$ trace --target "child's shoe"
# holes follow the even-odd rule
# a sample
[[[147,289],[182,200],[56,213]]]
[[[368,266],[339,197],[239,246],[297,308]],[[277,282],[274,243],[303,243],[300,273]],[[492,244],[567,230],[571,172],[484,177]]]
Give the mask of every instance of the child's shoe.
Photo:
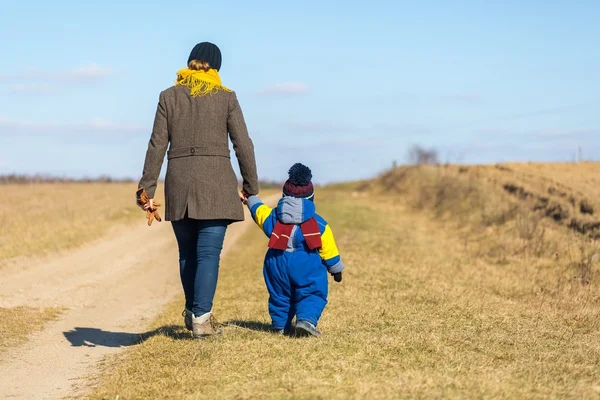
[[[300,320],[296,322],[295,328],[296,332],[296,336],[312,336],[319,337],[321,334],[312,323],[309,322],[304,320]]]
[[[222,330],[218,329],[216,319],[212,316],[212,312],[208,312],[198,317],[192,314],[192,333],[194,338],[198,339],[202,339],[222,334]]]

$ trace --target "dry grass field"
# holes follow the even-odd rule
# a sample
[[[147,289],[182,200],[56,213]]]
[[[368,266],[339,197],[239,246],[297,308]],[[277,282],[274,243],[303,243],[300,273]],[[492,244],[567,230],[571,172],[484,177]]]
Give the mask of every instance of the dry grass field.
[[[55,319],[60,315],[61,310],[55,308],[37,309],[26,307],[4,308],[0,307],[0,353],[11,347],[15,346],[26,340],[28,335],[36,331],[41,331],[46,323]]]
[[[489,166],[417,166],[400,168],[386,173],[375,180],[348,185],[359,193],[367,192],[399,196],[414,210],[426,211],[432,219],[449,224],[456,232],[460,232],[465,244],[480,255],[501,263],[510,260],[520,260],[526,264],[550,262],[555,265],[554,272],[561,271],[566,279],[575,278],[582,283],[592,283],[593,277],[592,264],[600,260],[600,163],[582,163],[578,164],[513,164]]]
[[[206,341],[192,341],[181,325],[181,301],[176,301],[155,320],[152,329],[140,338],[140,344],[105,362],[104,372],[93,381],[98,385],[90,399],[137,399],[160,398],[178,399],[229,398],[317,399],[382,398],[596,398],[600,397],[600,293],[598,286],[599,249],[595,224],[600,218],[600,164],[559,165],[536,165],[401,167],[372,180],[318,190],[317,209],[331,224],[347,267],[342,284],[330,283],[330,300],[319,325],[324,335],[318,339],[297,339],[272,335],[268,331],[267,294],[262,278],[262,262],[267,240],[254,228],[223,260],[215,307],[216,316],[223,324],[224,336]]]
[[[0,206],[0,219],[3,225],[0,231],[0,268],[10,263],[21,263],[34,262],[41,257],[49,256],[56,252],[67,251],[105,235],[109,230],[143,217],[134,203],[136,184],[112,183],[35,183],[31,184],[0,184],[0,192],[2,199]],[[38,309],[24,306],[13,308],[0,308],[0,351],[23,342],[31,332],[42,330],[45,322],[54,320],[62,310],[54,308]]]
[[[12,259],[24,257],[36,257],[48,255],[58,251],[71,249],[102,236],[111,228],[140,218],[139,210],[135,204],[136,183],[60,183],[54,184],[36,183],[34,184],[8,184],[0,185],[0,193],[2,200],[0,207],[0,220],[4,221],[0,234],[0,268]]]

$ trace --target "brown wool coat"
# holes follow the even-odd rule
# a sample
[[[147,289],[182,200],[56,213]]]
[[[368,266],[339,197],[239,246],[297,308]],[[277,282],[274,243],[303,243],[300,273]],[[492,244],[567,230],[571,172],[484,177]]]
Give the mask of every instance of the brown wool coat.
[[[259,190],[253,143],[249,136],[242,112],[235,93],[220,91],[214,94],[191,98],[188,87],[175,86],[163,91],[160,95],[152,134],[148,145],[142,177],[138,186],[145,188],[150,198],[154,197],[158,179],[166,152],[168,163],[165,184],[165,220],[172,221],[183,219],[187,209],[189,218],[205,220],[210,219],[228,219],[234,221],[244,221],[243,209],[237,190],[237,179],[231,164],[228,138],[231,139],[243,179],[243,189],[250,194],[257,194]]]

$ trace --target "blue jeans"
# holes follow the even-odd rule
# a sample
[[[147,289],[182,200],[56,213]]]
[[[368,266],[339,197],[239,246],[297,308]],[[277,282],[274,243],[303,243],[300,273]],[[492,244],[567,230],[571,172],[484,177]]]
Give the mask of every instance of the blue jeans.
[[[230,221],[226,220],[195,220],[186,217],[182,220],[172,222],[173,229],[175,234],[179,249],[180,274],[185,296],[185,307],[193,312],[194,316],[200,316],[212,310],[214,294],[216,290],[220,258],[227,226]]]

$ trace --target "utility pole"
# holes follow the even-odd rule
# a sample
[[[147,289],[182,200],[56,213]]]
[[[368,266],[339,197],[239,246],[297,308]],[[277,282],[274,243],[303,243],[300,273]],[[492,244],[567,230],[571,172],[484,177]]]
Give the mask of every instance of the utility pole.
[[[578,148],[578,162],[582,162],[582,149],[580,145]]]

